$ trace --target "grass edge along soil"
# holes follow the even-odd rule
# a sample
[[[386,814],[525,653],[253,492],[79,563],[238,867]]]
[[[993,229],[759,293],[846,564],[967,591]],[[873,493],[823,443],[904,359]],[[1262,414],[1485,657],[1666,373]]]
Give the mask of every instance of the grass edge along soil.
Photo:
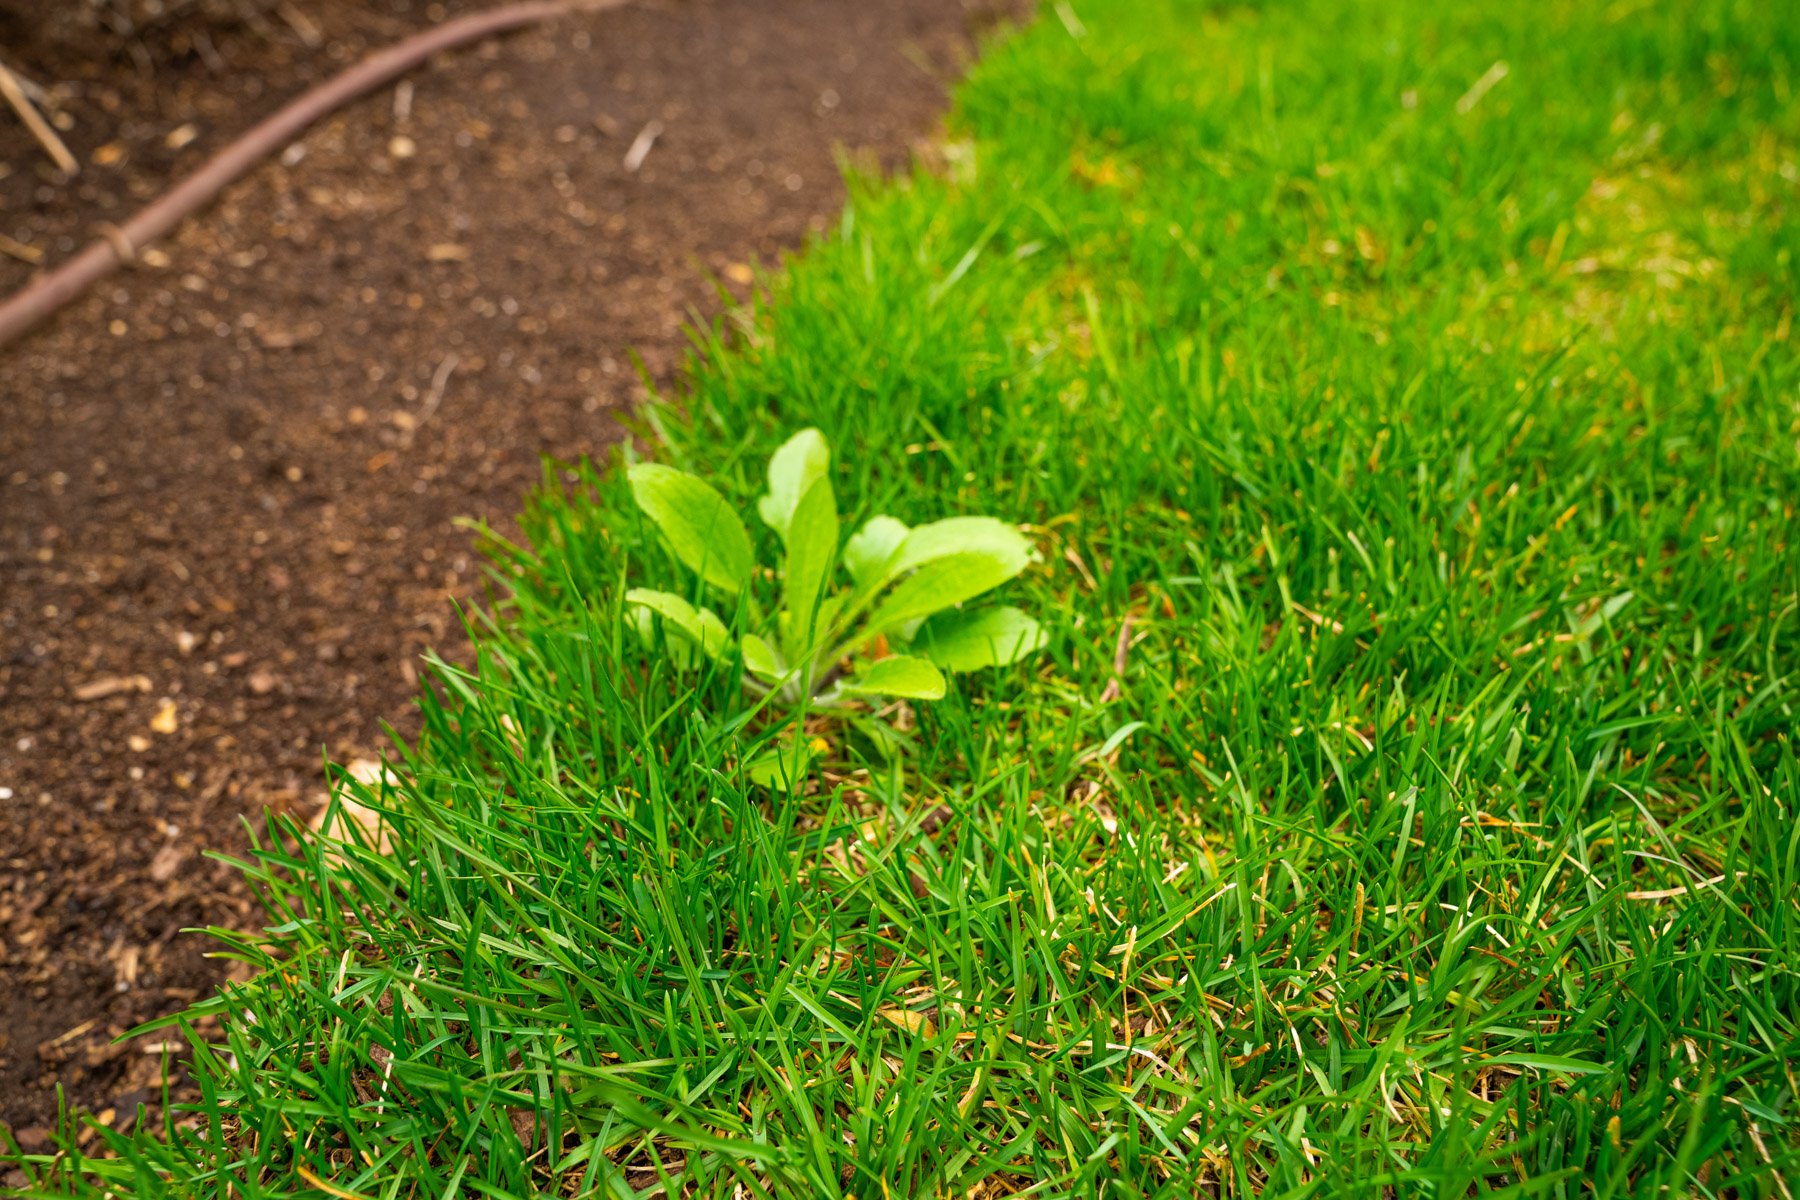
[[[1041,560],[1006,592],[1051,631],[1045,653],[884,715],[907,743],[898,754],[817,713],[807,731],[821,756],[800,789],[756,785],[740,768],[763,748],[732,659],[682,666],[635,636],[624,591],[680,572],[611,470],[551,481],[525,518],[528,545],[492,545],[504,599],[476,624],[477,666],[438,672],[420,748],[353,797],[384,816],[380,841],[299,842],[274,829],[249,869],[271,908],[268,939],[234,943],[263,973],[212,1004],[224,1038],[195,1048],[206,1104],[170,1131],[104,1139],[116,1156],[43,1166],[43,1189],[142,1194],[493,1194],[877,1195],[1418,1193],[1787,1195],[1795,1172],[1800,769],[1792,748],[1800,558],[1788,535],[1800,486],[1792,328],[1800,28],[1763,4],[1713,0],[1686,7],[1307,2],[1256,8],[1091,0],[1062,4],[987,55],[963,89],[943,171],[859,186],[841,226],[702,347],[682,405],[648,412],[665,456],[751,514],[768,452],[802,425],[825,431],[847,529],[880,512],[911,521],[962,510],[1019,519]]]

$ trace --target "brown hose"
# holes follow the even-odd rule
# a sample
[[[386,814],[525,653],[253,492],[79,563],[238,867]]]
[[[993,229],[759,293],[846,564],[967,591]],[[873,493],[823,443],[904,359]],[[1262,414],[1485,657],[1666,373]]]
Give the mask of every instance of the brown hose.
[[[412,36],[370,56],[331,79],[311,89],[239,137],[178,184],[68,262],[48,272],[0,304],[0,348],[7,345],[163,235],[262,160],[289,143],[309,125],[353,99],[388,82],[438,52],[573,11],[615,7],[627,0],[529,0],[455,19]]]

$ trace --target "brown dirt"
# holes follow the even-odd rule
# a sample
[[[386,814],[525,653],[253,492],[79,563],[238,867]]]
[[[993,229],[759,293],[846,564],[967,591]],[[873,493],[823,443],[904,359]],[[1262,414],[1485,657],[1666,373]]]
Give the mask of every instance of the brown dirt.
[[[718,310],[708,275],[734,283],[829,219],[842,200],[834,151],[847,145],[894,165],[928,129],[994,0],[651,0],[621,12],[582,16],[446,57],[412,76],[409,116],[391,88],[328,120],[149,255],[0,358],[0,1120],[41,1145],[59,1083],[79,1105],[124,1113],[157,1086],[155,1046],[112,1039],[205,993],[222,974],[188,926],[254,922],[246,889],[203,851],[241,849],[240,821],[317,802],[323,746],[342,762],[377,749],[384,718],[407,731],[420,651],[458,642],[450,599],[474,596],[481,580],[458,516],[505,522],[538,477],[540,456],[595,455],[617,436],[613,412],[640,395],[632,352],[663,382],[681,366],[685,313]],[[123,43],[81,58],[63,31],[28,28],[0,2],[0,45],[37,81],[77,78],[64,93],[82,173],[73,183],[50,176],[34,143],[0,112],[0,233],[54,261],[297,89],[445,9],[345,0],[291,0],[300,23],[226,30],[199,51],[162,30],[148,72]],[[652,120],[663,130],[638,172],[623,168],[627,149]],[[0,291],[22,285],[32,268],[0,257]]]

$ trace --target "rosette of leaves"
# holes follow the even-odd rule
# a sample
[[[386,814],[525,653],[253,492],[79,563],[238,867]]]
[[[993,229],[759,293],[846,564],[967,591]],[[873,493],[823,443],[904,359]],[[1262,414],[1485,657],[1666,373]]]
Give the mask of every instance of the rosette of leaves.
[[[829,474],[830,448],[818,429],[805,429],[788,440],[769,459],[767,491],[757,512],[782,543],[779,602],[770,607],[761,595],[753,540],[743,521],[716,489],[693,474],[660,464],[637,464],[627,473],[633,497],[677,558],[744,628],[733,630],[715,609],[674,591],[634,587],[625,597],[641,631],[668,646],[683,662],[740,655],[749,687],[791,707],[831,708],[862,698],[941,699],[947,687],[944,674],[1007,665],[1041,649],[1046,637],[1037,621],[1016,607],[971,604],[1021,573],[1034,558],[1030,543],[1015,527],[989,516],[959,516],[911,527],[888,515],[873,516],[846,540]]]

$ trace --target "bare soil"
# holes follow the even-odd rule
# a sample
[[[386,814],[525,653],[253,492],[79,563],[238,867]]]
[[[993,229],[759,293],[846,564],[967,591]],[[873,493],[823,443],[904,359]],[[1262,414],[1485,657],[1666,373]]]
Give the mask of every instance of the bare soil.
[[[541,456],[599,455],[619,435],[616,414],[642,394],[634,353],[654,381],[671,382],[685,358],[684,318],[719,311],[718,281],[743,294],[753,266],[797,245],[841,206],[840,148],[895,166],[932,127],[948,83],[1003,5],[997,0],[648,0],[619,12],[578,16],[448,56],[324,123],[171,238],[0,357],[0,1115],[30,1148],[44,1144],[59,1084],[72,1101],[121,1123],[160,1086],[159,1038],[115,1041],[125,1030],[201,997],[224,973],[192,926],[253,924],[258,918],[234,870],[203,855],[243,849],[242,823],[319,802],[324,748],[341,762],[378,751],[385,719],[407,734],[421,651],[459,649],[453,602],[478,597],[482,581],[461,516],[505,524],[539,477]],[[26,282],[32,253],[57,262],[287,97],[377,45],[469,5],[302,0],[254,10],[268,19],[219,29],[175,25],[121,39],[22,16],[32,0],[0,0],[0,55],[60,97],[82,174],[62,180],[8,112],[0,120],[0,291]],[[633,144],[658,129],[637,170],[625,165]]]

